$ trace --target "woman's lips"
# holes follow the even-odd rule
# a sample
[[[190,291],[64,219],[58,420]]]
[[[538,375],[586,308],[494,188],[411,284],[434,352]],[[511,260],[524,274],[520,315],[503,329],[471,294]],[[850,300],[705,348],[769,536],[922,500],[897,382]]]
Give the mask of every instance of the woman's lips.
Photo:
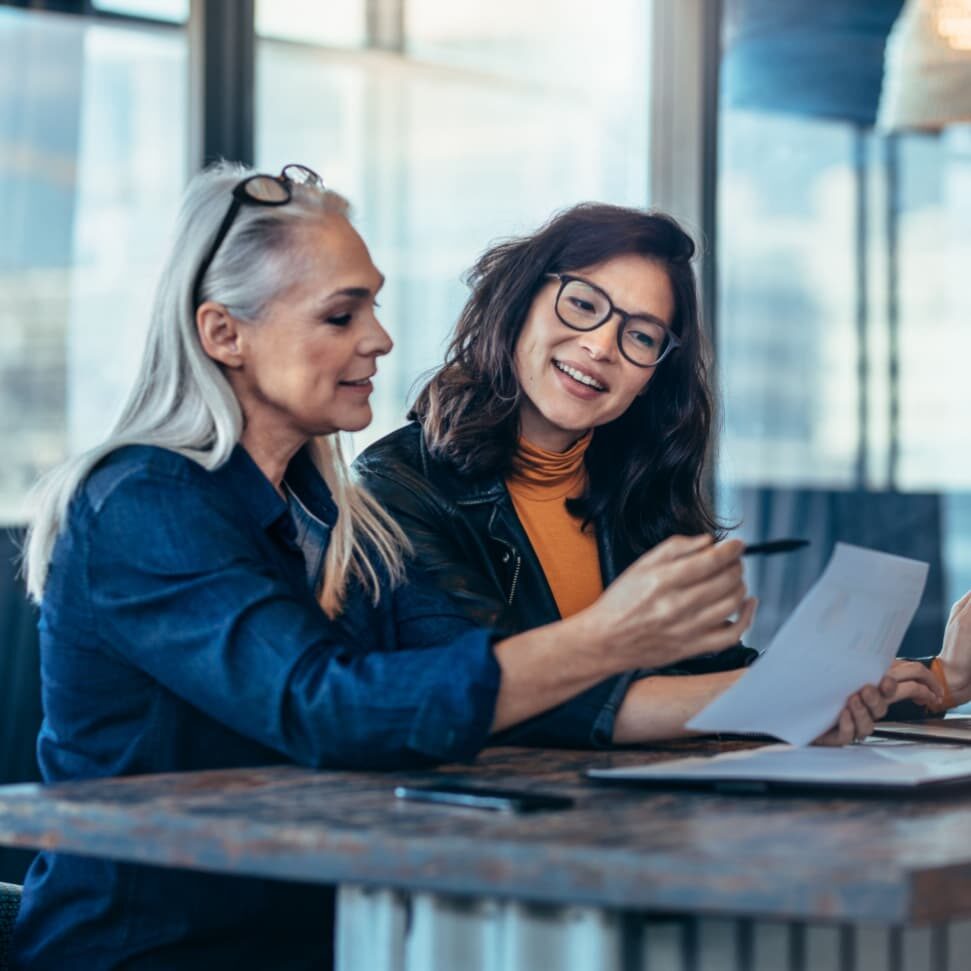
[[[554,365],[553,370],[555,375],[561,386],[569,393],[575,397],[585,400],[591,400],[601,396],[604,392],[583,383],[575,379]]]

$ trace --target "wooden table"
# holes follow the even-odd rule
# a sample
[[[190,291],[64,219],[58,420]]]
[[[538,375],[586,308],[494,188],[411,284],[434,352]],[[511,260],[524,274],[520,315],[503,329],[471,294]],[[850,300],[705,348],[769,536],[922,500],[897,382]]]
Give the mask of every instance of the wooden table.
[[[583,767],[628,764],[715,748],[697,741],[658,749],[604,753],[505,748],[488,751],[473,765],[392,774],[313,771],[282,767],[98,780],[47,787],[29,785],[0,787],[0,843],[68,851],[154,864],[340,885],[338,953],[341,968],[367,969],[583,968],[587,971],[669,968],[673,971],[853,969],[967,971],[971,959],[971,796],[863,799],[668,793],[591,786],[578,776]],[[569,794],[578,801],[574,810],[517,816],[396,801],[393,786],[442,776]]]

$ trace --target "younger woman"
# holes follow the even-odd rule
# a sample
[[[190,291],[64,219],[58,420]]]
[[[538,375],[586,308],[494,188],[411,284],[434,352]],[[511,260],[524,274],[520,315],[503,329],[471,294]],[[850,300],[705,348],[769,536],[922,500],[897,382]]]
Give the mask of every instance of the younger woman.
[[[673,535],[708,535],[717,529],[702,486],[712,419],[712,402],[692,264],[695,245],[670,216],[601,204],[584,204],[560,213],[537,232],[488,249],[470,272],[471,291],[442,366],[419,393],[410,424],[372,446],[356,463],[367,485],[410,538],[416,563],[434,575],[476,622],[517,633],[582,612],[638,557]],[[696,651],[694,660],[617,675],[508,735],[509,739],[567,745],[639,742],[682,735],[687,719],[735,680],[756,654],[739,644],[720,652]],[[931,703],[942,696],[937,683],[920,664],[895,667],[896,695]],[[866,734],[849,713],[867,717],[859,698],[852,698],[833,741]]]

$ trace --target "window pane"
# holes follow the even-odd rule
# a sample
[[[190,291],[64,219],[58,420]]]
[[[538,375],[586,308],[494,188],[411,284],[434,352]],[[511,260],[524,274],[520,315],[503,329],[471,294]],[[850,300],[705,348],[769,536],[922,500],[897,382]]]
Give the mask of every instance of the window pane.
[[[265,38],[340,47],[362,47],[366,42],[366,21],[365,0],[328,0],[325,6],[318,0],[256,0],[256,35]]]
[[[381,363],[374,398],[375,422],[354,441],[357,448],[403,423],[408,398],[421,374],[441,361],[446,339],[467,294],[460,277],[491,240],[536,228],[557,209],[591,199],[634,205],[647,204],[647,11],[641,2],[616,3],[594,23],[576,13],[587,6],[546,0],[530,4],[467,5],[423,0],[406,4],[405,57],[376,51],[341,53],[262,40],[258,47],[257,158],[260,167],[272,172],[291,160],[307,163],[353,202],[356,222],[388,282],[382,295],[382,319],[397,342],[393,353]]]
[[[882,83],[884,41],[901,5],[898,0],[828,5],[825,10],[795,1],[727,0],[720,128],[718,357],[726,418],[718,474],[722,510],[750,538],[803,534],[814,541],[810,551],[750,565],[747,573],[762,601],[752,643],[762,647],[817,575],[836,541],[851,542],[926,561],[930,568],[924,599],[904,645],[909,653],[936,653],[950,602],[971,588],[971,453],[963,446],[971,396],[964,363],[971,351],[971,299],[966,280],[971,258],[971,128],[954,123],[939,134],[882,134],[872,129]]]
[[[0,205],[5,229],[0,241],[0,448],[6,460],[0,466],[0,522],[15,522],[25,518],[25,492],[40,471],[104,437],[129,385],[142,342],[153,285],[185,176],[185,39],[182,30],[95,24],[78,18],[0,9],[0,145]]]
[[[142,17],[179,23],[184,23],[188,20],[190,0],[94,0],[93,5],[96,10],[136,17]]]

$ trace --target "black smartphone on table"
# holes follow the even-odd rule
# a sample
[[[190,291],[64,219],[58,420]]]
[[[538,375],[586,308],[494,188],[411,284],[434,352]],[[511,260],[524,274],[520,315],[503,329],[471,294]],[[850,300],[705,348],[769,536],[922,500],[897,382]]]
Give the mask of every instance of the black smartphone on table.
[[[424,785],[395,787],[394,794],[398,799],[426,802],[444,805],[512,813],[524,813],[540,811],[569,809],[575,804],[572,798],[553,794],[460,783],[443,782]]]

